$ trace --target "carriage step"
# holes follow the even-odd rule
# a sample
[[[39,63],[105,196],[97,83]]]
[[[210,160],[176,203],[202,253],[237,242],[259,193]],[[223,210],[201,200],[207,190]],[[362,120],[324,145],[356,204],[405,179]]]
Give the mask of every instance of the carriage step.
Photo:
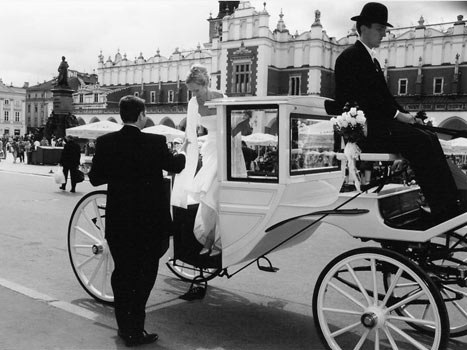
[[[261,256],[263,257],[260,257],[256,260],[258,269],[262,271],[269,272],[276,272],[280,269],[279,268],[273,267],[271,261],[267,258],[265,256]],[[268,265],[262,265],[260,262],[261,259],[265,260],[267,264]]]

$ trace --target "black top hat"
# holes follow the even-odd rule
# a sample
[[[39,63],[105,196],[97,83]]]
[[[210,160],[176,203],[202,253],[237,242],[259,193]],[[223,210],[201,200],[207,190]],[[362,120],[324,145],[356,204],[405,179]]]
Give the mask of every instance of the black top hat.
[[[359,21],[373,23],[378,23],[384,25],[388,27],[394,27],[387,22],[388,18],[388,11],[385,5],[378,3],[374,2],[370,2],[365,4],[359,16],[355,16],[350,19],[354,21]]]

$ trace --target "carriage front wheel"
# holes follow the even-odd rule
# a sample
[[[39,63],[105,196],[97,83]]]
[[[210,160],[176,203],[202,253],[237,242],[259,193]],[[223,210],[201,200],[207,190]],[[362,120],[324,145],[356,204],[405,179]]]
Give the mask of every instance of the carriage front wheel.
[[[337,257],[327,265],[318,278],[313,297],[313,312],[315,325],[322,340],[330,349],[411,349],[444,350],[449,339],[449,320],[445,305],[440,293],[435,284],[419,266],[400,254],[383,248],[360,248],[345,253]],[[429,327],[434,331],[431,337],[413,330],[407,323],[416,323],[422,326]],[[400,316],[396,311],[402,309],[411,309],[411,317]],[[392,275],[391,284],[385,287],[384,280],[388,273]],[[397,285],[398,293],[393,293]],[[401,293],[401,286],[406,288]]]
[[[71,216],[68,229],[68,249],[70,261],[74,272],[80,284],[90,296],[101,302],[108,303],[113,303],[114,298],[110,282],[111,273],[114,269],[114,264],[105,236],[105,215],[107,192],[103,190],[88,193],[82,197],[75,207]]]

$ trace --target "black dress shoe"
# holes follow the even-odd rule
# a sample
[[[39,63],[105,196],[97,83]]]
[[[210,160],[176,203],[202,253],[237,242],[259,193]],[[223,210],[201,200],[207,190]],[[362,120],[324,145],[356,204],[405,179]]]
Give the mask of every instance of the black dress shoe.
[[[58,188],[61,190],[65,190],[65,185],[63,185]]]
[[[158,340],[159,336],[155,333],[151,334],[147,333],[144,329],[141,334],[133,335],[129,335],[124,333],[119,330],[118,333],[119,337],[123,339],[124,342],[127,347],[133,347],[141,345],[148,344],[152,343]]]

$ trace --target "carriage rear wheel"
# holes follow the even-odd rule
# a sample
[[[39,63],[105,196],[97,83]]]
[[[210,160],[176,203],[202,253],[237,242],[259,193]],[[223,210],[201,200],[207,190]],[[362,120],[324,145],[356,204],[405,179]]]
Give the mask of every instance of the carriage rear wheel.
[[[88,193],[82,197],[75,207],[71,216],[68,229],[68,248],[69,256],[73,270],[80,284],[88,294],[98,301],[111,304],[114,300],[112,289],[110,283],[111,274],[114,269],[114,264],[105,236],[105,225],[106,191],[101,190]]]
[[[436,267],[440,267],[439,273],[430,272],[444,300],[449,317],[450,325],[450,337],[459,337],[467,334],[467,287],[465,284],[465,277],[461,282],[461,278],[455,279],[442,272],[448,269],[465,273],[467,270],[467,233],[462,234],[450,232],[436,237],[431,240],[432,244],[436,245],[445,251],[437,257],[431,257],[429,266],[431,271],[436,271]],[[414,329],[427,334],[433,334],[433,327],[429,325],[422,325],[409,323]],[[413,317],[408,309],[400,309],[395,311],[402,316],[409,317]],[[392,275],[386,275],[385,286],[390,285]],[[397,284],[394,293],[399,293]]]
[[[337,257],[327,265],[318,278],[313,297],[313,312],[315,324],[322,341],[331,349],[423,349],[440,350],[445,349],[449,338],[449,320],[444,302],[435,284],[422,269],[405,257],[393,251],[376,248],[360,248],[345,253]],[[433,335],[427,336],[419,333],[407,326],[408,321],[433,329]],[[412,317],[404,317],[396,313],[396,309],[410,309]],[[386,273],[392,275],[391,284],[385,289],[384,282]],[[404,287],[404,292],[400,288],[398,296],[393,295],[396,287]]]

